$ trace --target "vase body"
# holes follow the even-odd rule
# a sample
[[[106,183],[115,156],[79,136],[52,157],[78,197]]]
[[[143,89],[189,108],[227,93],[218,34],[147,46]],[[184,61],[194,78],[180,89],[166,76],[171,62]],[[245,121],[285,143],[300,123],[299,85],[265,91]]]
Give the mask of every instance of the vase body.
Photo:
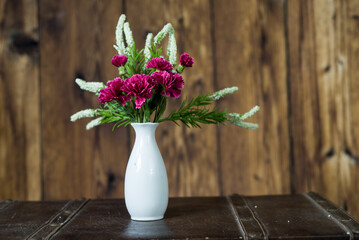
[[[168,200],[168,182],[166,170],[164,163],[155,138],[155,131],[159,123],[134,123],[131,124],[135,131],[136,136],[135,141],[127,166],[125,176],[125,203],[132,220],[143,221],[150,221],[162,219],[167,208]]]

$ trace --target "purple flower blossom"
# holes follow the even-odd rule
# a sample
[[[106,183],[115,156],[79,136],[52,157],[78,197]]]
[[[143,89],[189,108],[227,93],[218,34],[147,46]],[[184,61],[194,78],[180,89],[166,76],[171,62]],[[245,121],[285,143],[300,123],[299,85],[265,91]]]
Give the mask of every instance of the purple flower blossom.
[[[163,85],[165,89],[161,94],[164,96],[172,97],[176,98],[180,97],[181,93],[181,88],[183,88],[184,84],[184,83],[183,79],[181,75],[177,73],[175,74],[164,71],[160,72],[154,72],[151,76],[154,82]]]
[[[188,53],[183,53],[180,57],[180,64],[185,67],[192,67],[192,66],[194,62],[193,56],[192,58]]]
[[[144,74],[136,74],[132,76],[132,77],[125,80],[124,89],[124,90],[128,95],[130,97],[136,97],[135,103],[137,109],[141,108],[144,104],[146,99],[150,99],[152,97],[152,93],[153,85],[151,80],[149,76],[147,76]]]
[[[148,68],[156,68],[157,70],[164,71],[172,71],[173,67],[170,62],[161,57],[156,57],[158,58],[154,58],[149,61],[146,66]]]
[[[115,78],[115,79],[108,82],[106,88],[100,90],[99,98],[99,102],[103,104],[107,102],[110,102],[114,100],[119,100],[122,105],[124,106],[126,102],[130,100],[130,98],[126,95],[125,95],[123,91],[124,81],[123,82],[121,78]]]
[[[117,67],[124,66],[126,63],[128,59],[126,55],[117,55],[113,56],[113,57],[111,61],[112,64]]]

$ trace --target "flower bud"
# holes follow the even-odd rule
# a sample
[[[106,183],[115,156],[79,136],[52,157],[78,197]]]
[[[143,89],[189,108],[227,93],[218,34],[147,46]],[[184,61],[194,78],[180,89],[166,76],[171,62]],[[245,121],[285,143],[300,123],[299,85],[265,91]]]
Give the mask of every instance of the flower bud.
[[[192,67],[192,66],[194,62],[193,56],[192,58],[188,53],[183,53],[180,57],[180,64],[185,67]]]
[[[117,67],[124,66],[126,63],[128,59],[126,55],[117,55],[113,56],[113,57],[111,61],[112,64]]]

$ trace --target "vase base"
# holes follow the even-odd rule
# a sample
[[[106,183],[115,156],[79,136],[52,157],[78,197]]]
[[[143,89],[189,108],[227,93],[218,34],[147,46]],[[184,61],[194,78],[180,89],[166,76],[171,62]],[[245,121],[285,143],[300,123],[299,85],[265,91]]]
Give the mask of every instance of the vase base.
[[[155,221],[163,219],[164,216],[162,214],[162,216],[146,217],[131,217],[131,220],[136,221]]]

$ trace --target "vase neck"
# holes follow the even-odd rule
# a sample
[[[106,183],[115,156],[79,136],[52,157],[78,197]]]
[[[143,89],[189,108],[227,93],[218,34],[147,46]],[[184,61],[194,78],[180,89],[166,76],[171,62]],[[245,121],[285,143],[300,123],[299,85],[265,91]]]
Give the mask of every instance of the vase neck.
[[[149,134],[154,135],[157,127],[159,123],[132,123],[131,125],[134,129],[136,133],[136,135],[141,134]]]

